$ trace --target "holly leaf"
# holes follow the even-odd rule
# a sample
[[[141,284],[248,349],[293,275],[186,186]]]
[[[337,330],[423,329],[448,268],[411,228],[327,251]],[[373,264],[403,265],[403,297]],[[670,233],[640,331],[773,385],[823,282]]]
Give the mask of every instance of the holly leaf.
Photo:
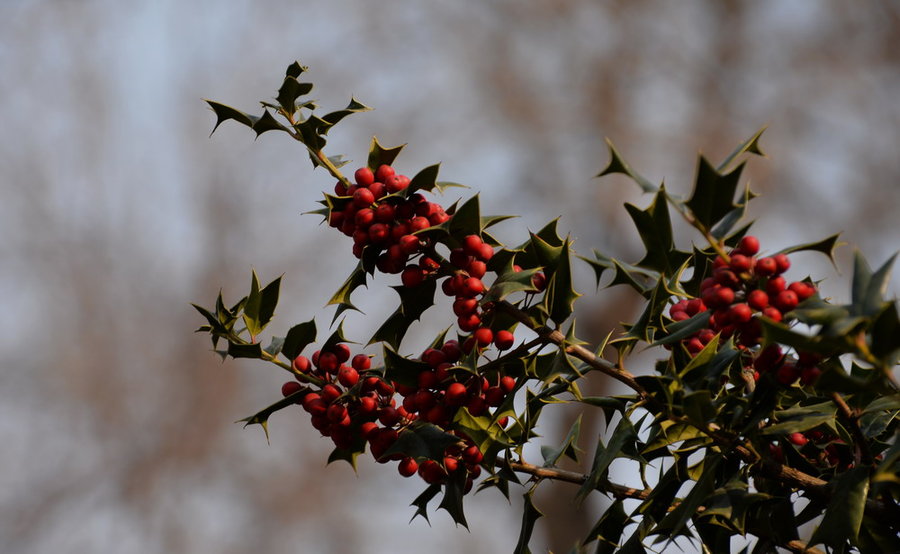
[[[279,295],[281,276],[271,282],[261,289],[255,269],[252,273],[251,291],[244,306],[243,319],[249,333],[254,337],[260,334],[272,319]]]
[[[359,102],[355,98],[351,98],[351,100],[346,108],[337,111],[331,112],[322,117],[322,120],[328,123],[328,128],[324,130],[325,134],[332,127],[346,117],[353,114],[372,110],[373,109]]]
[[[602,439],[598,436],[596,450],[590,473],[576,495],[576,501],[581,502],[606,479],[607,470],[614,459],[630,444],[637,440],[637,432],[632,423],[627,417],[622,417],[609,440],[608,444],[604,445]]]
[[[392,165],[396,158],[405,146],[404,144],[391,148],[386,148],[381,145],[376,137],[373,137],[370,145],[367,166],[374,171],[382,165]]]
[[[216,114],[217,121],[210,135],[211,136],[222,122],[229,120],[234,120],[242,124],[252,128],[254,124],[259,118],[245,113],[229,106],[209,100],[206,101]]]
[[[437,178],[439,171],[440,165],[439,163],[427,167],[419,171],[411,180],[407,188],[408,194],[412,194],[417,191],[423,191],[430,192],[437,186]]]
[[[268,442],[269,438],[267,426],[268,420],[272,414],[289,406],[296,404],[302,400],[305,395],[309,392],[308,388],[304,387],[296,392],[280,400],[260,411],[250,416],[237,421],[237,423],[245,423],[244,427],[255,424],[260,425],[264,431]]]
[[[398,453],[418,459],[425,458],[442,462],[446,448],[460,442],[460,438],[444,431],[435,425],[421,421],[415,421],[401,431],[397,439],[384,453],[381,457],[387,457],[393,454]]]
[[[530,554],[528,544],[532,535],[535,523],[543,514],[535,506],[533,502],[533,494],[536,487],[532,487],[528,492],[523,495],[524,502],[522,523],[517,544],[514,550],[514,554]]]
[[[767,127],[763,126],[756,133],[736,147],[717,167],[717,171],[724,172],[732,162],[745,153],[749,153],[761,156],[765,156],[759,145],[759,140]]]
[[[428,488],[413,501],[411,505],[416,507],[416,511],[410,521],[414,520],[416,516],[421,516],[427,521],[429,521],[427,510],[427,505],[441,490],[441,486],[438,484],[431,484]]]
[[[436,289],[436,279],[430,278],[415,287],[396,286],[392,287],[399,295],[401,300],[400,305],[395,311],[378,329],[368,343],[385,342],[394,348],[398,348],[410,325],[419,319],[424,312],[434,304],[434,297]]]
[[[865,504],[869,488],[869,469],[865,467],[857,467],[849,470],[838,478],[831,500],[827,506],[823,519],[808,543],[810,547],[820,543],[839,550],[848,539],[852,545],[857,543],[864,512]]]
[[[839,246],[838,241],[840,232],[818,241],[797,245],[781,250],[780,253],[788,254],[796,252],[807,251],[814,251],[819,252],[827,256],[834,266],[835,264],[835,249]]]
[[[638,231],[646,250],[645,256],[635,265],[662,273],[670,274],[687,260],[690,255],[675,248],[671,222],[669,214],[665,188],[661,186],[654,199],[646,209],[642,210],[631,204],[625,204],[626,209],[631,217]]]
[[[608,164],[596,177],[600,177],[611,174],[617,173],[624,174],[631,178],[644,192],[649,193],[656,192],[658,188],[648,180],[631,168],[631,167],[622,157],[608,138],[606,141],[611,158]]]
[[[581,414],[579,414],[562,443],[558,448],[554,448],[546,446],[541,446],[541,452],[544,459],[544,467],[552,467],[556,465],[560,458],[564,455],[577,462],[577,449],[576,443],[580,434]]]
[[[691,211],[696,220],[707,229],[711,228],[737,206],[734,201],[736,189],[744,164],[740,164],[732,172],[725,174],[719,173],[704,157],[700,155],[694,188],[691,197],[686,201],[686,205]]]
[[[306,346],[315,341],[317,333],[316,325],[314,319],[294,326],[287,332],[281,352],[289,359],[292,360],[298,356]]]
[[[360,286],[366,285],[366,272],[361,261],[357,267],[334,294],[326,305],[332,305],[337,304],[338,308],[334,316],[333,321],[344,311],[348,309],[360,311],[350,300],[352,293]]]

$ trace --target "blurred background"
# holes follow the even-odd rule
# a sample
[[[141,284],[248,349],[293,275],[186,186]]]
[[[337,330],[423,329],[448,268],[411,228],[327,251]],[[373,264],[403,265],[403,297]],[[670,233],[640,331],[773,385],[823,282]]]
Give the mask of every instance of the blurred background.
[[[634,262],[642,253],[621,203],[649,201],[619,177],[593,178],[608,162],[604,136],[644,175],[680,193],[689,191],[698,149],[717,161],[764,124],[767,159],[753,159],[746,173],[760,197],[751,209],[764,249],[771,251],[843,231],[837,271],[820,255],[796,255],[791,276],[824,278],[824,293],[845,300],[852,248],[858,245],[877,266],[900,247],[900,2],[787,1],[511,0],[438,2],[294,1],[76,1],[3,0],[0,4],[0,233],[0,295],[6,304],[0,315],[0,551],[5,553],[298,552],[371,553],[406,551],[489,553],[511,551],[518,534],[522,490],[512,492],[512,506],[494,490],[467,497],[470,531],[455,527],[444,511],[409,523],[412,501],[425,485],[363,458],[357,476],[347,464],[324,464],[331,447],[297,411],[280,412],[270,421],[271,445],[260,430],[232,423],[279,399],[283,373],[262,363],[219,362],[206,337],[192,333],[203,321],[188,303],[211,305],[220,287],[231,301],[248,291],[251,267],[266,281],[285,273],[274,334],[316,315],[322,337],[333,313],[322,305],[355,264],[345,237],[320,227],[318,216],[302,216],[333,183],[287,136],[254,134],[231,122],[209,137],[215,118],[202,101],[207,97],[255,113],[258,100],[273,98],[288,64],[299,58],[326,109],[341,108],[352,95],[377,110],[349,118],[331,134],[330,150],[363,163],[372,134],[388,145],[410,143],[396,164],[406,175],[442,160],[442,179],[464,183],[481,192],[484,212],[522,214],[497,232],[512,243],[557,216],[585,255],[593,247]],[[534,552],[565,552],[589,530],[604,505],[597,500],[573,510],[569,484],[544,484],[537,504],[545,512],[532,543]],[[636,312],[636,300],[619,288],[593,295],[593,275],[584,266],[576,277],[586,297],[578,310],[580,336],[597,341]],[[354,296],[367,313],[347,316],[348,334],[363,342],[395,301],[383,280]],[[545,441],[556,444],[576,413],[546,410]],[[403,345],[416,354],[445,323],[438,313]],[[589,412],[581,445],[589,446],[603,426]]]

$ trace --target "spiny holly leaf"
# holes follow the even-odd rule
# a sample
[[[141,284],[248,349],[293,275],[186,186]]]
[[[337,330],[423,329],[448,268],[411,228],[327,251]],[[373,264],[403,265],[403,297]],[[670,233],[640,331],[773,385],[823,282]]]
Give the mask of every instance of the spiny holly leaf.
[[[732,239],[734,235],[729,236],[736,224],[742,220],[746,214],[750,200],[758,196],[751,191],[748,184],[744,187],[744,191],[741,199],[737,202],[737,206],[726,214],[715,226],[711,231],[711,234],[718,239]],[[735,235],[743,236],[750,225],[749,223],[744,229],[738,231]]]
[[[274,413],[301,401],[305,395],[310,391],[305,387],[296,392],[278,401],[253,415],[238,421],[240,423],[245,423],[244,427],[254,424],[258,424],[263,428],[268,442],[269,437],[268,433],[267,424],[269,417]]]
[[[378,329],[368,343],[385,342],[393,347],[398,348],[410,325],[419,319],[424,312],[434,304],[434,297],[436,289],[436,279],[430,278],[415,287],[396,286],[391,287],[399,293],[401,301],[400,305],[392,315]]]
[[[788,254],[803,251],[816,251],[825,254],[833,264],[835,264],[834,253],[838,245],[838,240],[841,233],[837,233],[819,241],[793,246],[782,250],[780,253]]]
[[[351,100],[345,109],[331,112],[322,117],[322,120],[328,123],[328,128],[324,129],[322,133],[327,133],[328,130],[346,117],[352,114],[369,111],[373,109],[359,102],[355,98],[351,98]]]
[[[715,169],[720,172],[724,172],[732,162],[745,153],[749,153],[761,156],[765,156],[759,145],[759,140],[763,133],[768,127],[764,126],[749,138],[737,146],[735,150],[727,156],[725,160]]]
[[[289,65],[286,70],[286,76],[296,78],[300,76],[304,72],[308,71],[308,67],[303,65],[298,61],[295,61]]]
[[[255,337],[266,327],[273,317],[275,308],[277,306],[280,288],[281,276],[271,282],[261,290],[258,277],[254,270],[252,274],[251,290],[244,308],[243,319],[249,333]]]
[[[485,459],[489,459],[491,454],[495,454],[500,449],[513,446],[505,432],[499,425],[494,425],[490,416],[472,416],[468,409],[463,407],[456,412],[453,422],[454,428],[465,432],[474,442],[484,454]]]
[[[327,464],[337,461],[346,461],[356,472],[357,468],[357,457],[364,451],[365,445],[365,441],[360,437],[356,437],[353,445],[349,448],[336,448],[332,451],[327,460]]]
[[[621,499],[617,499],[614,503],[607,508],[591,530],[583,542],[585,546],[591,542],[598,541],[595,552],[597,554],[612,554],[615,552],[622,535],[624,528],[631,520],[624,511],[623,502]]]
[[[571,249],[569,239],[565,241],[563,245],[557,248],[550,247],[537,237],[533,235],[533,241],[540,251],[539,257],[543,263],[549,278],[543,299],[539,306],[555,323],[561,324],[570,316],[574,308],[574,302],[582,295],[573,289],[570,262]]]
[[[357,267],[334,294],[329,301],[327,305],[337,304],[338,308],[334,316],[333,321],[344,311],[348,309],[360,311],[350,300],[352,293],[360,286],[366,285],[366,272],[361,261]]]
[[[665,188],[661,186],[654,199],[646,210],[642,210],[631,204],[624,204],[638,231],[646,250],[645,257],[634,265],[669,274],[684,263],[690,254],[676,250],[674,243],[671,220],[669,214]]]
[[[314,88],[311,83],[300,83],[295,76],[287,74],[282,85],[278,91],[276,98],[280,106],[287,114],[294,114],[296,110],[296,101],[298,97],[308,94]],[[289,71],[292,69],[289,66]]]
[[[602,439],[598,436],[596,450],[590,473],[587,479],[576,494],[576,501],[581,502],[606,479],[607,470],[612,462],[629,444],[633,444],[637,439],[637,432],[632,423],[627,417],[623,417],[619,422],[607,445],[604,445]]]
[[[446,432],[432,424],[421,421],[415,421],[405,429],[401,431],[397,439],[384,453],[381,457],[387,457],[397,452],[417,459],[425,458],[442,462],[446,448],[460,442],[460,438]]]
[[[468,528],[463,509],[463,500],[466,476],[464,472],[457,472],[450,475],[449,479],[444,485],[444,495],[438,509],[443,509],[449,513],[456,524]]]
[[[437,178],[439,171],[440,165],[439,163],[427,167],[419,171],[411,180],[407,188],[408,194],[412,194],[417,191],[425,191],[430,192],[437,186]]]
[[[268,110],[264,110],[263,115],[253,122],[252,129],[256,132],[257,137],[268,131],[277,130],[288,132],[288,129],[276,120]]]
[[[446,226],[449,235],[453,237],[461,237],[473,234],[481,235],[481,219],[480,212],[479,195],[476,194],[466,201],[456,209],[449,221],[445,222],[441,227]]]
[[[235,358],[242,358],[261,359],[263,353],[261,345],[258,343],[247,344],[249,343],[241,343],[229,342],[227,354]]]
[[[483,302],[496,302],[504,299],[511,294],[522,291],[534,292],[536,290],[532,281],[535,274],[539,273],[540,269],[536,269],[523,270],[518,272],[512,271],[501,274],[494,282],[483,298]]]
[[[517,544],[514,550],[514,554],[531,554],[528,546],[534,527],[535,522],[544,515],[534,505],[532,496],[537,486],[533,486],[528,492],[523,495],[524,502],[522,523]]]
[[[386,148],[381,145],[376,137],[373,137],[370,146],[367,166],[374,171],[383,164],[391,165],[405,146],[404,144],[391,148]]]
[[[871,327],[870,333],[871,337],[869,347],[871,353],[882,362],[884,367],[893,367],[900,358],[900,315],[899,317],[897,303],[891,302],[886,307],[876,318]]]
[[[317,333],[316,325],[314,319],[294,326],[287,332],[282,348],[282,352],[288,359],[292,360],[298,356],[306,346],[315,341]]]
[[[670,296],[664,280],[660,279],[650,294],[646,308],[636,322],[628,327],[628,335],[639,339],[650,344],[657,331],[663,327],[662,316]]]
[[[655,185],[632,169],[630,165],[625,161],[615,148],[612,142],[608,138],[606,141],[611,158],[606,168],[601,171],[596,177],[601,177],[609,174],[618,173],[624,174],[630,177],[644,192],[649,193],[656,192],[657,188]]]
[[[731,173],[721,174],[702,156],[700,155],[694,189],[690,198],[686,203],[696,220],[707,229],[711,228],[737,206],[734,201],[736,188],[743,168],[743,163],[739,165]]]
[[[875,315],[883,309],[884,297],[886,293],[890,279],[892,267],[897,255],[893,255],[877,270],[873,273],[861,253],[856,251],[854,261],[854,272],[851,299],[853,313],[862,315],[871,316]]]
[[[324,352],[332,351],[337,344],[350,342],[345,336],[343,330],[343,319],[339,324],[337,328],[329,337],[322,346],[321,349]]]
[[[416,516],[421,516],[427,521],[429,521],[427,510],[427,505],[441,490],[441,486],[438,484],[431,484],[428,488],[413,501],[411,505],[417,507],[416,511],[410,521],[414,520]]]
[[[654,532],[669,536],[678,534],[697,510],[715,490],[715,480],[718,467],[721,460],[721,454],[711,453],[706,458],[702,474],[683,501],[679,504],[659,523]]]
[[[854,546],[857,542],[869,488],[869,469],[865,467],[858,467],[849,470],[838,478],[836,487],[821,523],[814,533],[809,542],[809,547],[820,543],[832,548],[839,549],[849,540]]]
[[[407,358],[400,355],[392,348],[387,343],[383,347],[383,355],[385,366],[385,371],[384,378],[388,381],[395,381],[401,384],[412,386],[416,386],[418,382],[418,376],[423,372],[430,370],[430,366],[424,362]]]
[[[226,105],[216,102],[210,100],[206,100],[217,116],[217,121],[210,135],[211,136],[222,122],[229,120],[234,120],[242,124],[252,128],[254,124],[259,118],[245,113]]]
[[[581,418],[581,413],[577,418],[570,429],[561,445],[557,448],[546,446],[541,446],[541,452],[544,459],[544,467],[550,467],[555,466],[561,457],[564,455],[577,462],[577,448],[576,443],[580,434]]]

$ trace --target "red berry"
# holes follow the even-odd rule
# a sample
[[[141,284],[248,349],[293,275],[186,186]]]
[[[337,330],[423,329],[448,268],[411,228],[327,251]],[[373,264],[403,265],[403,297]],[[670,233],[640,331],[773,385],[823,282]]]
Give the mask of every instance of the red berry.
[[[507,375],[508,376],[503,376],[500,380],[499,387],[507,394],[513,391],[517,383],[515,378]]]
[[[776,380],[781,384],[786,386],[795,382],[799,377],[799,373],[795,365],[791,364],[786,364],[777,369],[776,376]]]
[[[388,226],[382,223],[373,223],[368,229],[368,234],[370,242],[376,244],[380,244],[385,242],[389,236],[390,230]]]
[[[805,282],[795,282],[788,285],[788,290],[793,291],[797,296],[799,301],[803,301],[814,295],[816,290],[815,287]]]
[[[432,348],[428,348],[423,353],[421,357],[422,361],[423,361],[433,368],[436,368],[446,361],[446,356],[442,350]]]
[[[348,345],[341,343],[339,343],[334,346],[332,351],[337,357],[339,362],[342,363],[346,362],[350,357],[351,351]]]
[[[762,310],[762,315],[774,321],[779,322],[783,319],[783,315],[781,311],[774,307],[770,306]]]
[[[468,255],[473,256],[478,256],[483,242],[480,236],[472,234],[474,235],[469,235],[463,238],[462,243],[462,248],[464,252]]]
[[[365,208],[370,206],[375,200],[375,196],[369,189],[365,188],[358,188],[353,194],[353,203],[356,207],[361,208]]]
[[[484,276],[487,270],[486,264],[482,261],[478,260],[471,260],[465,268],[467,273],[472,277],[480,278]]]
[[[771,297],[777,296],[779,292],[786,290],[786,280],[782,276],[770,278],[767,282],[765,288],[767,293]]]
[[[758,311],[760,311],[767,307],[769,300],[768,295],[765,291],[759,290],[752,290],[747,297],[747,304],[752,308]]]
[[[493,333],[491,329],[485,327],[481,327],[474,331],[473,335],[480,346],[485,347],[493,342]]]
[[[778,267],[776,261],[771,257],[764,257],[757,260],[754,269],[756,275],[761,276],[770,276],[776,274]]]
[[[292,365],[294,370],[300,373],[304,373],[308,371],[311,367],[310,360],[303,356],[297,356],[293,361]]]
[[[489,244],[483,243],[480,248],[478,254],[477,252],[476,257],[483,261],[487,262],[493,257],[494,253],[494,248]]]
[[[445,353],[446,359],[449,362],[454,363],[460,359],[462,353],[458,341],[454,340],[449,340],[442,346],[441,350]]]
[[[398,472],[404,477],[409,477],[416,474],[418,470],[419,466],[417,462],[411,457],[407,457],[402,459],[398,465]]]
[[[420,267],[413,265],[408,265],[403,271],[401,275],[401,280],[404,286],[408,288],[416,287],[424,281],[425,277],[425,271]]]
[[[371,169],[367,167],[364,167],[357,170],[354,175],[357,185],[367,187],[375,181],[375,176]]]
[[[477,313],[478,307],[478,300],[474,298],[463,297],[454,301],[452,308],[455,315],[459,317]]]
[[[378,167],[374,175],[374,179],[377,181],[384,182],[391,176],[395,175],[395,171],[390,165],[384,164]]]
[[[485,401],[488,406],[495,407],[500,406],[505,398],[507,393],[499,387],[488,387],[484,392]]]
[[[384,184],[380,182],[374,182],[368,187],[370,191],[373,195],[376,200],[380,199],[384,197],[386,192],[386,189]]]
[[[494,342],[496,346],[499,350],[505,350],[511,348],[514,343],[515,338],[513,334],[507,330],[499,330],[496,334],[494,338]]]
[[[461,291],[461,295],[473,297],[481,294],[485,291],[485,287],[480,279],[475,277],[470,277],[465,280]]]
[[[392,175],[384,180],[384,184],[388,193],[393,194],[403,190],[408,187],[410,180],[404,176],[400,175]]]
[[[456,407],[461,406],[466,403],[468,392],[465,386],[461,383],[456,382],[449,385],[445,391],[444,402],[449,406]]]
[[[546,286],[546,277],[544,273],[540,272],[535,274],[532,278],[532,284],[537,291],[543,291]]]
[[[380,203],[375,209],[374,216],[377,221],[383,223],[389,223],[393,221],[395,216],[395,209],[393,205],[386,203]]]
[[[690,316],[696,315],[696,314],[701,312],[706,311],[706,307],[700,298],[695,298],[686,302],[684,311]]]
[[[729,321],[737,324],[749,322],[752,317],[752,311],[749,305],[745,303],[739,303],[731,306],[729,310]]]
[[[787,255],[782,253],[774,255],[773,257],[777,265],[777,273],[783,273],[789,269],[791,265],[790,261]]]
[[[809,439],[801,432],[792,433],[788,436],[788,440],[795,445],[802,447],[807,443]]]
[[[702,297],[704,304],[711,308],[719,308],[728,306],[734,301],[734,291],[727,287],[720,286],[710,288],[704,291]]]
[[[410,232],[413,233],[427,228],[431,226],[430,221],[424,217],[418,216],[411,219],[410,224]]]
[[[344,386],[349,388],[355,386],[359,379],[359,375],[356,369],[349,366],[342,366],[338,372],[338,381]]]
[[[322,399],[328,403],[335,401],[341,395],[341,391],[335,386],[330,384],[324,386],[321,390],[321,395]]]
[[[800,379],[801,384],[805,386],[815,384],[822,372],[817,366],[813,366],[811,367],[806,367],[801,370]]]
[[[450,251],[449,260],[452,265],[460,269],[464,269],[468,266],[470,259],[469,255],[461,248],[457,248]]]
[[[418,472],[421,477],[426,483],[435,484],[442,482],[446,476],[445,471],[442,466],[433,460],[425,460],[419,467]]]
[[[410,255],[414,254],[418,252],[420,248],[420,239],[416,236],[407,234],[400,237],[398,244],[401,249],[405,254]]]
[[[337,355],[332,352],[322,352],[318,357],[318,363],[317,367],[322,371],[328,373],[332,373],[336,372],[340,364]]]
[[[753,258],[739,254],[731,255],[730,268],[737,273],[743,273],[748,272],[753,268]]]
[[[741,253],[746,255],[751,256],[755,254],[759,251],[760,245],[759,240],[754,236],[747,235],[743,237],[740,241],[737,248]]]
[[[799,302],[798,296],[794,291],[788,290],[784,290],[777,295],[773,303],[782,313],[787,312],[795,308]]]
[[[281,388],[282,395],[285,397],[289,396],[301,390],[302,386],[298,382],[294,381],[288,381],[283,384]]]

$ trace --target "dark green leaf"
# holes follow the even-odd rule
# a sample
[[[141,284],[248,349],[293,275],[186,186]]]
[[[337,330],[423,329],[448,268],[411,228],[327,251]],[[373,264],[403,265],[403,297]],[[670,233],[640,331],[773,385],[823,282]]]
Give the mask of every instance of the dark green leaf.
[[[638,231],[646,250],[645,256],[634,265],[663,273],[670,274],[688,258],[689,254],[676,250],[675,248],[665,189],[661,186],[654,199],[646,210],[642,210],[631,204],[626,204],[625,207],[632,219]]]
[[[601,177],[609,174],[618,173],[624,174],[630,177],[645,193],[656,192],[657,187],[645,178],[632,169],[630,165],[624,160],[615,148],[610,140],[606,139],[611,159],[606,168],[601,171],[596,177]]]
[[[409,185],[407,188],[409,194],[422,190],[423,191],[431,191],[435,188],[439,171],[440,165],[439,163],[427,167],[418,172],[411,180]]]
[[[430,371],[430,366],[424,362],[416,360],[409,359],[400,355],[388,345],[386,343],[383,347],[383,355],[385,366],[385,379],[389,381],[395,381],[401,384],[412,386],[417,386],[419,374],[426,371]]]
[[[738,165],[731,173],[721,174],[712,167],[704,157],[700,155],[694,189],[690,199],[685,203],[696,219],[700,223],[707,229],[711,228],[737,206],[734,201],[736,188],[743,168],[743,164]]]
[[[468,528],[463,509],[463,502],[465,482],[466,477],[464,472],[456,472],[455,474],[451,474],[449,480],[444,486],[444,495],[438,509],[444,509],[450,514],[456,524]]]
[[[391,165],[404,147],[406,144],[391,148],[385,148],[379,143],[377,137],[373,137],[370,146],[367,165],[374,171],[383,164]]]
[[[460,437],[447,433],[435,425],[421,421],[415,421],[400,432],[398,439],[383,453],[384,458],[396,453],[400,453],[417,459],[426,458],[442,462],[446,448],[460,442]]]
[[[415,517],[419,516],[423,517],[428,522],[427,505],[441,490],[441,486],[438,484],[431,484],[428,488],[413,501],[411,505],[417,507],[416,511],[410,521],[416,518]]]
[[[871,327],[871,337],[869,349],[874,356],[882,361],[883,367],[893,367],[900,357],[900,318],[896,302],[890,302],[886,307],[876,318]]]
[[[708,455],[705,460],[703,473],[680,504],[673,509],[659,524],[654,532],[669,536],[675,535],[681,532],[688,520],[693,517],[697,510],[715,490],[715,477],[722,455],[717,453]]]
[[[250,334],[255,337],[266,327],[271,320],[278,302],[281,278],[280,276],[260,290],[257,274],[253,270],[252,275],[251,292],[244,307],[243,319]]]
[[[366,285],[366,274],[361,261],[357,267],[334,294],[329,301],[327,305],[339,304],[338,313],[334,315],[335,320],[345,309],[359,310],[350,300],[352,293],[360,286]]]
[[[786,254],[803,251],[815,251],[826,255],[833,264],[835,263],[834,256],[836,247],[838,246],[838,239],[841,233],[837,233],[819,241],[793,246],[785,249],[780,252]]]
[[[288,129],[277,121],[268,110],[265,110],[262,116],[253,122],[252,128],[256,133],[257,137],[262,134],[268,131],[277,130],[288,132]]]
[[[848,539],[851,544],[856,544],[863,517],[869,486],[868,467],[858,467],[849,470],[838,478],[836,487],[822,520],[809,542],[810,547],[821,543],[832,548],[841,548]]]
[[[544,459],[544,467],[550,467],[555,466],[561,457],[564,455],[577,462],[577,441],[580,434],[581,414],[579,414],[561,445],[557,448],[545,446],[541,446],[541,452]]]
[[[289,114],[294,114],[296,110],[296,101],[298,97],[308,94],[314,86],[310,83],[300,83],[295,76],[290,75],[286,75],[283,83],[278,92],[276,99],[281,107]]]
[[[576,494],[576,501],[583,501],[590,492],[596,489],[606,478],[606,474],[610,464],[623,450],[637,439],[637,432],[632,423],[627,417],[622,417],[606,446],[598,436],[596,450],[590,473],[587,479]]]
[[[528,492],[523,495],[524,503],[522,524],[517,544],[514,550],[514,554],[526,554],[530,553],[528,546],[534,527],[535,522],[544,515],[534,506],[533,500],[534,486]]]
[[[230,342],[227,353],[234,358],[247,358],[258,359],[262,358],[262,349],[260,343],[244,344]]]
[[[709,321],[711,314],[708,310],[697,314],[688,319],[677,322],[667,327],[668,334],[664,337],[652,343],[651,346],[656,346],[672,344],[690,336],[704,328],[708,327]]]
[[[210,100],[206,100],[217,116],[217,121],[211,133],[211,136],[221,123],[228,120],[233,120],[252,128],[254,124],[259,118],[247,114],[229,106],[215,102]]]
[[[738,146],[734,151],[730,153],[716,169],[720,172],[724,172],[732,162],[745,153],[751,153],[761,156],[765,156],[758,143],[761,136],[766,129],[765,125],[749,138],[740,144]]]
[[[434,304],[434,297],[436,289],[436,282],[435,278],[430,278],[413,288],[402,286],[391,287],[398,292],[401,301],[400,305],[396,310],[378,329],[368,343],[385,342],[394,348],[398,348],[410,325],[419,319],[424,312]]]
[[[358,447],[346,449],[336,448],[331,452],[327,460],[327,464],[330,464],[336,461],[344,461],[351,465],[355,472],[357,468],[357,459],[363,450],[363,446],[359,445]]]
[[[315,341],[317,333],[316,325],[314,319],[294,326],[288,332],[282,348],[282,352],[288,359],[292,360],[301,354],[302,351],[306,346]]]
[[[598,520],[587,536],[583,543],[585,545],[595,540],[598,542],[595,552],[598,554],[612,554],[615,552],[622,535],[625,525],[629,523],[630,519],[625,513],[622,500],[618,499],[604,511],[603,515]]]
[[[329,124],[328,130],[346,117],[352,114],[371,110],[371,108],[361,103],[354,99],[353,98],[345,109],[326,114],[322,119]]]
[[[263,428],[268,442],[268,434],[267,423],[270,416],[274,413],[299,402],[310,391],[305,387],[300,390],[278,401],[253,415],[238,421],[245,423],[245,427],[254,424],[258,424]]]

